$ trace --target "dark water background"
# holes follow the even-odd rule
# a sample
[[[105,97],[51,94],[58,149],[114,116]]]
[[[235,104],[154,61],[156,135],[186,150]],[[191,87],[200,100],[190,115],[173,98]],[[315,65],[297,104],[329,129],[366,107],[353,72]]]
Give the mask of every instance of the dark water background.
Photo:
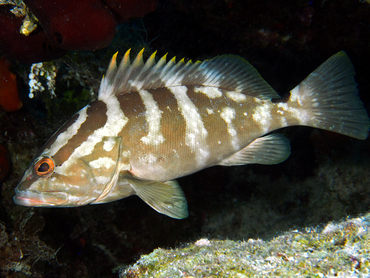
[[[12,152],[13,166],[12,172],[2,185],[0,200],[0,218],[1,274],[5,277],[27,277],[26,272],[32,273],[32,277],[118,277],[111,269],[132,263],[140,257],[158,247],[175,247],[202,237],[236,239],[261,238],[266,239],[287,230],[320,225],[349,216],[358,216],[370,209],[369,140],[361,141],[328,132],[302,127],[287,128],[281,131],[291,140],[292,154],[288,160],[278,165],[268,166],[257,165],[234,167],[213,167],[179,180],[189,202],[189,217],[184,220],[175,220],[157,213],[138,198],[132,197],[109,204],[66,209],[26,208],[17,206],[12,202],[13,191],[25,167],[45,141],[60,124],[63,114],[47,117],[44,109],[32,106],[31,101],[26,101],[25,108],[18,112],[10,113],[1,112],[0,139]],[[299,1],[215,0],[164,0],[159,3],[156,11],[131,24],[132,32],[140,31],[141,37],[136,42],[158,51],[159,56],[168,52],[170,56],[185,57],[195,60],[202,60],[222,54],[237,54],[248,60],[274,89],[282,95],[286,94],[326,59],[340,50],[345,50],[355,66],[360,95],[368,112],[370,107],[370,2],[354,0]],[[7,269],[31,265],[29,270],[14,272]],[[28,94],[25,86],[23,98]]]

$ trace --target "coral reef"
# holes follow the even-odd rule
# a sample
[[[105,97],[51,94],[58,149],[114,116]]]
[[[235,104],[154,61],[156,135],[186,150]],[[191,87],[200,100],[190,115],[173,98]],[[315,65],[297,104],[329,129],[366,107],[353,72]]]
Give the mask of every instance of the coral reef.
[[[49,247],[42,241],[38,238],[37,233],[43,227],[45,223],[43,218],[39,216],[33,217],[33,211],[28,211],[22,216],[20,223],[16,223],[16,226],[11,233],[8,233],[5,225],[0,221],[0,275],[3,277],[10,277],[11,273],[15,272],[18,273],[18,277],[26,277],[31,275],[31,266],[38,261],[47,261],[50,263],[56,263],[56,251]],[[41,277],[41,275],[37,273],[32,273],[34,277]]]
[[[19,97],[17,81],[16,75],[10,71],[10,61],[3,56],[0,60],[0,109],[7,111],[15,111],[21,108],[23,104],[22,103]]]
[[[99,0],[63,1],[25,0],[24,1],[2,0],[0,4],[0,22],[3,27],[0,32],[0,49],[9,57],[25,63],[32,63],[52,60],[63,56],[67,50],[99,50],[108,46],[114,37],[118,22],[124,22],[130,19],[143,16],[148,13],[154,11],[156,7],[157,0],[142,0],[138,1],[122,0],[115,0],[103,1]]]
[[[59,58],[66,54],[66,50],[61,49],[53,45],[46,35],[41,29],[37,29],[27,36],[19,32],[24,23],[22,17],[15,16],[7,5],[0,5],[0,23],[2,27],[0,30],[0,51],[8,57],[24,63],[31,63],[51,60]]]
[[[9,174],[10,168],[10,156],[8,151],[4,146],[0,145],[0,181],[4,180],[7,176]]]
[[[292,230],[269,240],[249,239],[247,241],[215,240],[201,239],[184,247],[169,249],[158,248],[148,255],[143,255],[133,266],[123,267],[120,271],[119,278],[150,277],[273,277],[290,277],[294,276],[305,277],[367,277],[370,273],[370,213],[365,216],[337,223],[330,223],[324,229],[308,228],[302,231],[298,230]]]
[[[30,92],[29,94],[29,98],[33,98],[34,97],[36,92],[41,92],[45,90],[45,88],[41,82],[40,81],[41,78],[46,78],[45,82],[51,97],[51,98],[56,97],[55,92],[55,86],[56,68],[54,64],[52,63],[44,63],[40,62],[42,63],[36,63],[32,64],[29,75],[28,74],[29,80],[29,88]]]
[[[27,7],[31,10],[38,20],[44,31],[53,44],[60,48],[70,50],[94,50],[101,49],[107,46],[113,38],[115,33],[115,28],[117,24],[115,17],[103,3],[101,0],[81,0],[77,2],[71,1],[54,1],[32,0],[25,0]]]

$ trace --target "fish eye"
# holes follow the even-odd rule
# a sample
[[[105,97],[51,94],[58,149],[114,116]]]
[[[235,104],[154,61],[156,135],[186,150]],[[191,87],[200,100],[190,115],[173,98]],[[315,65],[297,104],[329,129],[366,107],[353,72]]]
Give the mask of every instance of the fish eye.
[[[41,177],[44,177],[50,175],[54,170],[54,166],[55,166],[54,162],[51,158],[45,157],[38,161],[34,166],[34,170],[37,175]]]

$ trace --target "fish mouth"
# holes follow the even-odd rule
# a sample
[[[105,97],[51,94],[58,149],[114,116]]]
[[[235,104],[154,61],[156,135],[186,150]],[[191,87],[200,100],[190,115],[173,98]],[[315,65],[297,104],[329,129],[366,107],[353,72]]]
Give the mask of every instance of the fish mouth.
[[[56,206],[61,206],[66,203],[67,203],[68,199],[67,193],[54,191],[46,192],[41,192],[25,191],[21,192],[16,190],[16,194],[13,198],[13,202],[14,200],[15,204],[30,207],[30,206],[35,207],[42,207],[49,206],[47,207]]]

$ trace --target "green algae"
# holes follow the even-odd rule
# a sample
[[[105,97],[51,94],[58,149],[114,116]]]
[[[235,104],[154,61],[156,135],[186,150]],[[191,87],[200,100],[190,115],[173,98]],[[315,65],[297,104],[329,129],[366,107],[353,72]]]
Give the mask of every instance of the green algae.
[[[369,230],[370,222],[370,213],[362,217],[348,220],[338,223],[328,224],[324,229],[314,228],[301,231],[293,230],[269,240],[251,239],[244,241],[201,239],[184,247],[173,249],[165,249],[159,248],[147,255],[143,255],[135,264],[120,270],[120,278],[129,277],[277,277],[291,277],[295,276],[304,277],[368,277],[370,273],[370,234]]]

